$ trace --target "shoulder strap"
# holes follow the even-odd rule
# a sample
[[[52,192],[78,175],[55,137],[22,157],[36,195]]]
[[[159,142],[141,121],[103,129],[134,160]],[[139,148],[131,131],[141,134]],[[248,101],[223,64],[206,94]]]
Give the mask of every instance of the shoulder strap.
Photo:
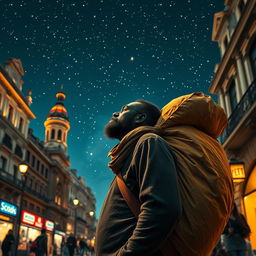
[[[140,203],[139,201],[130,190],[127,186],[123,180],[120,176],[121,175],[117,175],[116,178],[117,183],[120,191],[128,206],[135,216],[138,217],[140,212]]]

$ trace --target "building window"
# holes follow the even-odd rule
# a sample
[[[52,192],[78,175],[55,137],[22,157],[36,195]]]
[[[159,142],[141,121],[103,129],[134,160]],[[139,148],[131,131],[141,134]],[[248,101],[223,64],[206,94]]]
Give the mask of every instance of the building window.
[[[13,107],[11,106],[9,106],[8,114],[7,119],[12,122],[13,116]]]
[[[34,210],[34,206],[35,207],[33,203],[30,203],[30,210]]]
[[[12,141],[10,136],[6,134],[5,135],[3,139],[3,144],[8,148],[11,150],[12,150]]]
[[[21,147],[17,144],[15,148],[15,154],[21,158],[22,160],[23,156],[23,153]]]
[[[33,154],[32,159],[32,167],[35,167],[35,156]]]
[[[18,128],[21,133],[23,131],[24,119],[23,118],[20,118],[19,123],[19,127]]]
[[[42,163],[41,168],[41,173],[44,177],[44,171],[45,167]]]
[[[237,104],[237,100],[236,89],[235,82],[233,79],[231,83],[230,82],[229,90],[229,94],[230,102],[231,110],[232,112],[235,108]]]
[[[51,139],[54,139],[55,137],[55,130],[54,128],[51,132]]]
[[[6,170],[7,166],[7,159],[3,156],[1,156],[1,164],[0,162],[1,166],[0,166],[3,171],[8,171]]]
[[[48,168],[46,168],[45,171],[45,177],[48,178]]]
[[[27,207],[27,202],[28,201],[24,200],[22,202],[23,207]]]
[[[62,137],[62,133],[61,130],[58,130],[58,140],[59,140],[63,139],[60,137]]]
[[[254,78],[256,78],[256,41],[255,39],[251,47],[250,52],[250,58],[251,62],[254,75]]]
[[[36,168],[39,172],[40,168],[40,162],[41,161],[37,160],[37,166]]]
[[[37,212],[40,213],[40,207],[37,206],[36,209]]]
[[[30,163],[30,151],[27,150],[26,155],[26,162],[29,163]]]

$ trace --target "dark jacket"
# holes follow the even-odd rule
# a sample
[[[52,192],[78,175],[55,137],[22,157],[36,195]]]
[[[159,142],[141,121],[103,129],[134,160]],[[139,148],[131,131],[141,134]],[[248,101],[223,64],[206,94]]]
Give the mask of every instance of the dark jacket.
[[[37,245],[36,248],[36,255],[42,255],[47,254],[47,239],[48,241],[47,236],[46,234],[42,234],[36,238]]]
[[[127,160],[121,171],[121,174],[126,184],[129,188],[139,199],[141,203],[141,208],[138,220],[134,216],[121,195],[115,179],[113,181],[111,185],[101,213],[97,227],[96,242],[96,256],[113,256],[117,254],[121,256],[136,255],[158,256],[162,255],[159,249],[162,242],[167,236],[176,222],[181,212],[181,204],[177,179],[177,169],[174,157],[170,148],[164,140],[157,135],[149,134],[141,138],[138,143],[139,144]]]
[[[3,252],[9,252],[11,250],[12,246],[14,243],[14,236],[11,234],[7,234],[2,243],[1,248]]]

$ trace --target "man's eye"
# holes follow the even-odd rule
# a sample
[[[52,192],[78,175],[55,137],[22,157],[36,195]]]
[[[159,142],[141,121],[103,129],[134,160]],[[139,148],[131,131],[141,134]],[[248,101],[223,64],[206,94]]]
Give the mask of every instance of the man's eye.
[[[123,112],[127,110],[127,107],[125,105],[123,108],[122,106],[121,112]]]

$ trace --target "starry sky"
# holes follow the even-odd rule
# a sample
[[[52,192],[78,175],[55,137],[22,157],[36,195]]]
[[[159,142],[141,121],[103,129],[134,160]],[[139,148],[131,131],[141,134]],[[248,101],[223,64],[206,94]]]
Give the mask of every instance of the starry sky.
[[[66,96],[65,105],[69,114],[71,129],[68,136],[68,152],[71,158],[72,168],[78,169],[79,175],[84,176],[87,185],[90,186],[97,199],[96,215],[98,217],[104,199],[114,175],[107,167],[107,152],[118,142],[104,138],[103,129],[110,118],[112,113],[119,110],[121,106],[137,99],[146,99],[162,107],[172,99],[178,96],[196,91],[202,91],[207,93],[213,74],[214,65],[220,61],[220,54],[217,44],[211,41],[211,37],[214,13],[224,9],[224,0],[67,0],[1,0],[0,33],[0,64],[11,58],[21,59],[25,71],[23,93],[27,95],[27,90],[31,88],[33,93],[33,103],[31,107],[37,118],[31,122],[30,127],[34,129],[34,134],[44,140],[44,128],[43,123],[50,109],[56,103],[55,94],[63,84]]]

